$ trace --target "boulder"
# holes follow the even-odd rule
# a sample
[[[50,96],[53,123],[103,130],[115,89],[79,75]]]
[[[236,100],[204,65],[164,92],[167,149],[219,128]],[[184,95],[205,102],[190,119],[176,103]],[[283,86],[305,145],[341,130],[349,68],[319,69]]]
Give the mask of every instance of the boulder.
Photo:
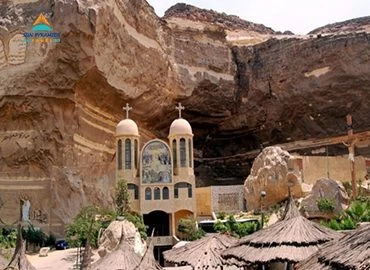
[[[294,172],[293,168],[290,168],[291,162],[288,161],[295,159],[288,152],[283,150],[279,147],[267,147],[258,155],[253,164],[250,175],[247,178],[244,185],[246,202],[248,210],[260,209],[261,205],[261,192],[265,190],[266,196],[262,199],[263,207],[267,207],[275,204],[287,199],[289,194],[288,189],[288,183],[291,188],[292,195],[295,197],[301,197],[303,194],[301,183],[301,177]]]
[[[101,236],[99,240],[99,246],[98,253],[100,257],[104,257],[108,253],[112,251],[116,248],[120,241],[121,237],[123,237],[128,240],[128,241],[134,248],[135,252],[141,256],[143,255],[146,249],[146,243],[141,239],[140,234],[134,225],[134,224],[126,220],[116,220],[111,223],[104,231]]]
[[[342,183],[331,179],[322,178],[316,181],[314,185],[310,194],[303,199],[302,203],[302,207],[304,210],[307,217],[312,218],[324,218],[329,217],[336,213],[341,212],[349,207],[349,198],[347,193]],[[318,200],[322,199],[324,198],[332,201],[334,207],[333,211],[320,211],[318,207]]]

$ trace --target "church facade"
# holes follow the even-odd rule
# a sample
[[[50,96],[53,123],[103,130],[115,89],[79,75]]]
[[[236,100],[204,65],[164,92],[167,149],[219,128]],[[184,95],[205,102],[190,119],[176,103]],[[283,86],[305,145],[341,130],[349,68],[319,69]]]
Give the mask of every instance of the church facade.
[[[126,103],[126,119],[120,121],[116,128],[116,180],[124,179],[127,183],[129,192],[130,209],[143,215],[144,223],[149,227],[148,232],[154,231],[154,245],[172,245],[178,222],[183,217],[195,217],[196,209],[195,182],[193,152],[193,133],[189,122],[181,117],[181,110],[185,108],[180,105],[175,108],[179,110],[179,118],[173,121],[169,129],[169,134],[167,140],[155,139],[148,141],[140,148],[140,134],[137,124],[127,116],[130,108]]]

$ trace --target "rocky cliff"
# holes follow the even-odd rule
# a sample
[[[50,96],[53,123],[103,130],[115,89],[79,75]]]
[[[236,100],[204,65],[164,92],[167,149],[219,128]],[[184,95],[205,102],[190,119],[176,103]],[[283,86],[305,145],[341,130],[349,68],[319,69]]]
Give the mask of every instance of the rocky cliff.
[[[322,36],[292,36],[280,35],[267,27],[243,21],[239,18],[179,5],[169,10],[164,18],[157,18],[152,7],[143,0],[92,0],[50,1],[19,0],[6,2],[0,6],[0,181],[14,181],[21,179],[28,182],[52,179],[50,188],[53,199],[53,217],[67,223],[81,205],[94,202],[108,205],[112,203],[115,161],[114,132],[116,123],[123,117],[122,107],[127,101],[134,107],[131,116],[139,125],[143,142],[156,136],[166,139],[170,123],[177,117],[174,111],[175,102],[181,101],[186,108],[184,116],[192,124],[195,135],[196,174],[199,185],[224,182],[242,182],[249,173],[252,160],[238,157],[241,153],[259,148],[261,142],[266,145],[293,140],[337,135],[345,132],[343,118],[347,112],[353,113],[357,130],[369,129],[370,123],[370,94],[369,33],[365,30]],[[22,34],[31,29],[33,22],[42,11],[49,20],[55,31],[61,33],[61,43],[23,43]]]

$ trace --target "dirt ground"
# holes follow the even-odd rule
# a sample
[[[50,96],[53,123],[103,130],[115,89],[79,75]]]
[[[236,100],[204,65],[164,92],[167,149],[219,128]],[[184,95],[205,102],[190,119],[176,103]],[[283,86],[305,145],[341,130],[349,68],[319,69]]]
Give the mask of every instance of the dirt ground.
[[[38,270],[56,270],[54,269],[63,270],[70,270],[75,269],[72,267],[76,264],[77,256],[77,249],[75,248],[64,250],[54,250],[49,252],[47,256],[41,258],[38,254],[32,255],[27,255],[27,257],[33,266]]]

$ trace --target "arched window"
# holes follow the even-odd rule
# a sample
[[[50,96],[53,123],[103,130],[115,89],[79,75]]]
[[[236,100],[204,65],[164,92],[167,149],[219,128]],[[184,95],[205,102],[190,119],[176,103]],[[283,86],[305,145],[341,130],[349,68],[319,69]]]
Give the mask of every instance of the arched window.
[[[187,187],[188,189],[188,198],[192,198],[192,185],[190,184],[189,183]]]
[[[161,192],[159,187],[156,187],[154,190],[154,200],[160,200],[160,194]]]
[[[131,169],[131,141],[130,139],[126,139],[125,142],[125,169]]]
[[[176,140],[174,139],[172,143],[173,160],[174,168],[177,168],[177,149]]]
[[[179,188],[187,188],[188,192],[188,198],[192,198],[192,185],[188,183],[184,182],[180,182],[180,183],[175,184],[174,189],[174,196],[175,198],[179,198]]]
[[[133,190],[134,192],[134,199],[137,200],[139,199],[139,193],[138,186],[134,184],[129,183],[128,185],[127,183],[128,190]]]
[[[192,142],[190,138],[188,141],[189,156],[189,167],[192,167]]]
[[[151,188],[147,187],[145,190],[145,200],[151,200],[152,198],[152,192]]]
[[[169,198],[169,191],[168,187],[164,187],[162,191],[162,199],[164,200],[168,200]]]
[[[138,167],[138,142],[135,138],[134,145],[134,155],[135,169],[139,168]]]
[[[182,138],[180,140],[180,166],[182,167],[186,167],[186,147],[185,140],[186,139]]]
[[[118,140],[117,149],[117,158],[118,166],[118,170],[121,170],[122,168],[122,141],[120,140]]]

